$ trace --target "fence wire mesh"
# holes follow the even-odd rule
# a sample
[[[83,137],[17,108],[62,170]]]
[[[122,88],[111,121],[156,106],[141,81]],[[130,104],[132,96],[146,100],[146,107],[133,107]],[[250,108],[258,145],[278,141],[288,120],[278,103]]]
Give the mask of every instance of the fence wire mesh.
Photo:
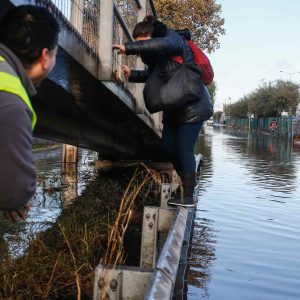
[[[150,1],[147,1],[146,4],[146,15],[153,15],[152,7],[151,6]]]
[[[69,27],[80,41],[82,47],[93,54],[98,60],[99,54],[98,50],[99,30],[100,6],[100,0],[36,0],[37,5],[45,6],[49,11],[53,13],[59,22],[64,25]]]
[[[118,55],[116,50],[113,53],[113,69],[120,83],[125,87],[132,93],[135,93],[136,85],[127,81],[126,80],[122,72],[122,65],[127,65],[131,69],[136,69],[137,60],[137,56],[132,56]],[[120,0],[116,2],[118,10],[128,29],[131,34],[137,22],[138,18],[138,8],[137,4],[135,0],[126,0],[122,1]],[[113,44],[123,44],[129,41],[131,37],[128,36],[117,15],[114,13],[113,28]]]
[[[85,50],[93,54],[97,62],[101,59],[101,53],[99,53],[99,32],[106,29],[99,28],[100,22],[100,14],[101,0],[35,0],[36,4],[42,6],[46,7],[49,11],[53,13],[60,23],[69,28],[78,39]],[[132,33],[135,25],[138,21],[138,14],[139,8],[136,0],[112,0],[112,4],[116,4],[118,10],[122,20],[114,12],[113,23],[113,44],[123,44],[130,41],[131,37],[128,33]],[[119,83],[128,89],[131,93],[135,93],[135,84],[127,82],[122,73],[122,65],[124,64],[128,65],[131,69],[136,69],[137,60],[136,56],[117,55],[116,51],[113,51],[113,71],[117,76]],[[150,0],[148,0],[147,3],[146,10],[147,14],[153,14],[152,8],[150,4]]]

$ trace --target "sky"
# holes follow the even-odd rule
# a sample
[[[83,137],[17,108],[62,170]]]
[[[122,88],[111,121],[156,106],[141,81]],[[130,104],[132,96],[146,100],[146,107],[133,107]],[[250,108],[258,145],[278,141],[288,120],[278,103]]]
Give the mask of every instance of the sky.
[[[300,72],[300,0],[216,0],[217,3],[222,5],[222,17],[225,18],[225,26],[226,34],[219,39],[221,46],[213,53],[208,55],[214,69],[217,86],[217,92],[215,106],[215,111],[222,109],[224,103],[233,103],[257,88],[262,80],[269,82],[278,79],[289,80],[290,75],[279,71],[290,73]],[[300,84],[300,73],[291,75],[292,81]]]

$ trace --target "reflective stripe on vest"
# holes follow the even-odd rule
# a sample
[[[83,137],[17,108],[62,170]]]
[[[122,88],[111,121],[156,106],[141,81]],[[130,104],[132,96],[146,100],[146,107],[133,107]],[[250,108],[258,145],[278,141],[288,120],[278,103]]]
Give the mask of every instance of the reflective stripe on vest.
[[[0,68],[0,91],[4,91],[9,93],[14,94],[21,98],[22,100],[31,112],[32,114],[32,130],[33,130],[36,124],[37,120],[36,114],[32,106],[31,102],[25,89],[22,84],[20,79],[16,76],[10,74],[6,72],[1,71],[1,66]],[[5,62],[4,58],[0,55],[0,62]]]

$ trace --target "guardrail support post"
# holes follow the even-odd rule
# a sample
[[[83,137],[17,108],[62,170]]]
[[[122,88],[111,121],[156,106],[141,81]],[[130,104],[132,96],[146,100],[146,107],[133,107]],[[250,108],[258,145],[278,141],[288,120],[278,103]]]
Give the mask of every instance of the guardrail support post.
[[[143,222],[142,235],[141,250],[140,267],[149,267],[151,268],[155,266],[157,254],[157,243],[158,221],[158,209],[153,207],[145,207],[144,209]]]
[[[112,67],[112,58],[113,28],[114,24],[113,19],[114,21],[113,8],[113,1],[109,0],[100,0],[100,9],[99,34],[99,45],[98,45],[100,60],[100,65],[98,77],[99,80],[111,80],[113,72]]]
[[[172,185],[173,184],[167,183],[162,183],[161,192],[160,206],[162,207],[166,207],[168,206],[167,201],[169,201],[171,197]]]
[[[94,287],[93,300],[106,299],[114,300],[127,299],[143,299],[146,292],[148,288],[150,283],[153,270],[151,269],[142,269],[134,267],[130,267],[118,266],[115,268],[112,266],[108,266],[100,265],[95,269],[94,283]]]

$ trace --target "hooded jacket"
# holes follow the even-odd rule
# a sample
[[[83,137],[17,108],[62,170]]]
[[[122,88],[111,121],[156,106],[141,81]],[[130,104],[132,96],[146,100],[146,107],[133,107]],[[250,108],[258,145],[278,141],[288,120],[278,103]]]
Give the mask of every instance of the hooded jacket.
[[[146,82],[149,75],[155,68],[156,64],[161,72],[168,74],[181,67],[181,65],[171,60],[170,57],[173,56],[182,55],[184,48],[186,55],[186,64],[195,66],[191,50],[183,37],[179,35],[174,31],[168,28],[165,36],[142,41],[125,43],[125,50],[127,55],[139,54],[144,62],[147,66],[147,69],[139,71],[140,70],[132,70],[129,80],[131,82]],[[164,112],[163,122],[170,125],[182,123],[195,123],[202,122],[210,118],[213,113],[213,107],[209,95],[205,86],[203,84],[203,90],[201,95],[199,95],[199,99],[195,99],[195,101],[182,108],[166,112]],[[199,81],[201,80],[199,76]]]
[[[35,192],[36,172],[33,164],[32,147],[32,113],[19,96],[4,91],[0,91],[0,210],[4,210],[11,211],[19,209],[31,199]],[[35,95],[36,91],[24,68],[20,61],[11,50],[4,45],[0,43],[0,54],[14,71],[21,81],[29,97]]]

